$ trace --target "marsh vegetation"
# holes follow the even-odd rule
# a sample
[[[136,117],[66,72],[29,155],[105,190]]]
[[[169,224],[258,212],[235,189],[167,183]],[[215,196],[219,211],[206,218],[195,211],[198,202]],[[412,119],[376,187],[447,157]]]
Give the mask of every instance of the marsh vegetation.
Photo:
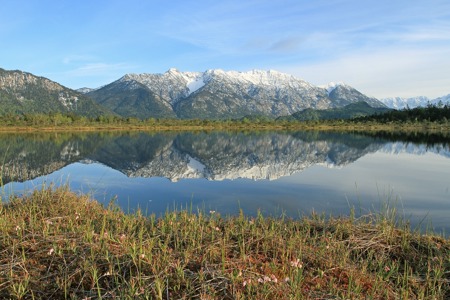
[[[168,212],[161,216],[144,216],[140,211],[127,215],[113,204],[105,207],[83,195],[77,195],[65,188],[42,188],[25,197],[11,199],[0,206],[0,297],[6,299],[236,299],[447,299],[450,295],[450,241],[431,232],[424,235],[410,229],[407,222],[399,221],[394,209],[389,208],[357,218],[351,213],[346,217],[328,217],[314,214],[295,221],[284,217],[268,218],[259,214],[255,217],[248,217],[242,214],[233,217],[223,216],[213,211],[192,211],[190,207]]]

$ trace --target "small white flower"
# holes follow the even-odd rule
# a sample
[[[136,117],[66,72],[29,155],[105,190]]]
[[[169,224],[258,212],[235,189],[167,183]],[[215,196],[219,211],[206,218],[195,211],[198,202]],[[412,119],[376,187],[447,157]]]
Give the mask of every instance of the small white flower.
[[[302,268],[302,264],[299,259],[298,259],[291,261],[290,264],[292,267],[301,268]]]
[[[275,275],[271,274],[270,279],[271,277],[272,282],[277,283],[278,281],[278,280]]]
[[[54,253],[54,248],[51,248],[48,252],[48,253],[46,254],[51,255]]]

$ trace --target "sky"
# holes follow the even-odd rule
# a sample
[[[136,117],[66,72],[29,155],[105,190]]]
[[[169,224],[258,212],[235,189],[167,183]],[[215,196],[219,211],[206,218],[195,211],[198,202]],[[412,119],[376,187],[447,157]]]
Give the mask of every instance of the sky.
[[[128,73],[163,73],[172,67],[179,70],[201,72],[210,69],[248,71],[253,69],[274,70],[290,74],[316,85],[324,85],[330,82],[345,82],[367,95],[379,98],[427,96],[431,99],[450,94],[450,0],[261,0],[194,0],[126,0],[0,0],[0,68],[8,70],[20,70],[43,76],[74,89],[84,87],[96,88],[116,80]]]

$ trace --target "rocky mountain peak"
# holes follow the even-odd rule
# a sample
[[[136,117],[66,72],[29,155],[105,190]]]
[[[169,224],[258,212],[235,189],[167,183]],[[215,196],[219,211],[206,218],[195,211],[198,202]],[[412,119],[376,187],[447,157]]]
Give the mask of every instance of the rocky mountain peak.
[[[352,88],[351,87],[343,82],[331,82],[326,85],[322,86],[321,87],[327,90],[328,94],[329,94],[338,87],[348,88]]]
[[[116,90],[116,95],[110,90],[110,97],[114,98],[114,112],[117,108],[117,94],[126,94],[125,89],[141,88],[145,87],[153,96],[149,96],[153,102],[160,101],[169,108],[169,105],[178,118],[205,118],[216,119],[239,118],[249,115],[262,115],[275,118],[280,116],[289,115],[307,108],[324,109],[343,106],[353,102],[366,101],[371,105],[384,106],[376,100],[363,95],[349,86],[340,83],[334,85],[334,94],[328,93],[326,89],[311,84],[292,75],[283,73],[273,70],[260,70],[256,69],[244,72],[231,70],[227,71],[220,69],[210,69],[203,72],[182,72],[174,67],[163,73],[157,73],[127,74],[109,87]],[[101,90],[88,94],[94,99],[100,95],[102,104],[108,103],[108,99]],[[139,111],[139,115],[155,117],[150,110],[144,113]],[[129,99],[130,103],[135,103],[136,100]],[[124,86],[124,82],[128,82],[129,87]],[[346,87],[341,89],[336,87]]]
[[[1,70],[0,75],[0,89],[7,89],[17,91],[25,88],[30,85],[37,85],[41,86],[46,89],[54,91],[60,91],[65,88],[59,84],[48,79],[43,77],[39,77],[30,73],[14,70],[16,71],[9,71]]]
[[[43,113],[45,114],[58,112],[63,113],[74,112],[83,115],[96,116],[110,111],[99,106],[81,93],[67,88],[53,81],[44,77],[36,76],[30,73],[19,71],[7,71],[0,68],[0,114],[5,113]]]

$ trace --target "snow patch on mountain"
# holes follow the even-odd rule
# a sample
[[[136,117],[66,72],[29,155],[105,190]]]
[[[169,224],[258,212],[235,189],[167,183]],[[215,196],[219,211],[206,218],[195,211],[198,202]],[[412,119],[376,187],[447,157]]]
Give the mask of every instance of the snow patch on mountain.
[[[448,94],[448,95],[440,97],[437,98],[432,100],[431,103],[435,105],[439,105],[440,103],[444,105],[450,105],[450,94]]]
[[[82,88],[76,89],[76,91],[83,94],[87,94],[88,93],[97,90],[93,88],[84,87]]]
[[[406,98],[398,97],[392,97],[380,99],[380,101],[390,108],[396,109],[398,110],[403,109],[409,107],[409,108],[413,108],[421,106],[423,107],[427,105],[430,101],[430,99],[424,96],[419,96],[417,97]]]
[[[272,70],[265,71],[263,70],[252,70],[247,72],[229,71],[218,70],[217,74],[223,75],[229,78],[233,78],[238,81],[250,83],[254,85],[274,86],[281,87],[287,83],[291,83],[300,80],[291,75]],[[213,75],[216,72],[212,72]]]
[[[326,90],[329,96],[331,92],[339,86],[341,86],[351,88],[348,85],[342,82],[331,82],[326,85],[322,86],[319,87],[326,89]]]
[[[379,100],[387,106],[391,108],[399,110],[407,108],[425,107],[430,104],[433,105],[450,105],[450,94],[445,96],[444,96],[433,99],[429,99],[428,97],[422,96],[408,98],[396,97],[392,97],[381,99]]]
[[[189,90],[189,94],[191,94],[195,92],[201,88],[205,85],[205,81],[204,81],[203,77],[199,77],[194,79],[190,79],[187,81],[187,85],[186,85]]]

